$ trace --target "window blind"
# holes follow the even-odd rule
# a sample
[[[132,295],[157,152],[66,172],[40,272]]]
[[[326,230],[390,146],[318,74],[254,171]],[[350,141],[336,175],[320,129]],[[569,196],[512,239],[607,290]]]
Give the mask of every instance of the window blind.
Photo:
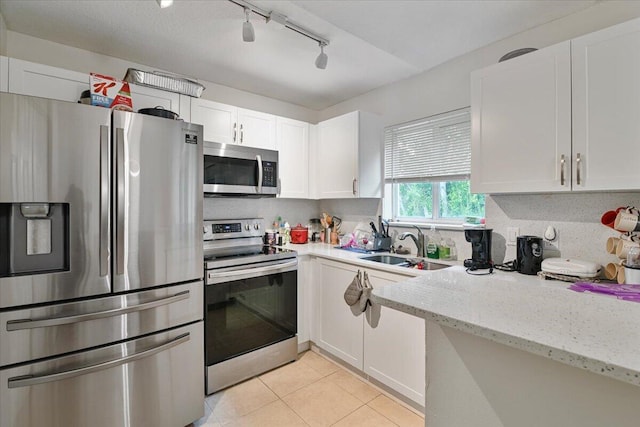
[[[471,128],[469,107],[385,128],[385,182],[446,181],[462,179],[469,179],[471,154],[470,141],[470,134]]]

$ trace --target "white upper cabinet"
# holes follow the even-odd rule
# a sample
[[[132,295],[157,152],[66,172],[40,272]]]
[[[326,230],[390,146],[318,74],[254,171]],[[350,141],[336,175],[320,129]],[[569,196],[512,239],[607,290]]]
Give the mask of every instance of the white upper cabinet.
[[[0,92],[8,92],[8,58],[3,56],[0,56]]]
[[[472,73],[471,80],[472,142],[471,184],[473,193],[570,191],[571,187],[571,78],[570,44],[568,41],[503,62]]]
[[[379,118],[371,114],[356,111],[321,122],[317,126],[317,137],[315,141],[314,156],[316,164],[314,181],[315,185],[315,194],[319,199],[340,198],[370,197],[374,198],[382,196],[382,170],[383,132]]]
[[[204,140],[228,144],[232,144],[236,142],[237,136],[237,107],[211,101],[199,98],[193,98],[191,101],[191,122],[204,125]]]
[[[473,73],[471,78],[472,128],[472,191],[483,193],[584,191],[640,190],[640,142],[640,18],[497,64]]]
[[[83,91],[89,89],[89,74],[38,64],[9,57],[8,61],[9,75],[8,90],[12,93],[35,96],[65,101],[76,102],[80,97]],[[151,108],[159,106],[176,113],[180,114],[180,94],[147,87],[130,84],[131,94],[134,110],[137,111],[142,108]]]
[[[573,106],[573,190],[640,190],[640,19],[631,21],[572,40]]]
[[[51,99],[74,102],[78,101],[83,91],[89,89],[89,75],[84,73],[44,65],[21,60],[13,58],[9,58],[9,92],[17,94],[36,96]]]
[[[238,127],[239,135],[236,143],[248,146],[273,150],[276,149],[276,116],[270,114],[239,108],[238,109]]]
[[[204,140],[228,144],[240,144],[259,148],[276,149],[276,117],[270,114],[244,109],[229,105],[203,99],[194,98],[191,102],[191,122],[204,125]]]
[[[279,153],[279,162],[278,169],[281,187],[280,197],[287,198],[309,198],[309,124],[305,122],[280,117],[276,117],[276,148]]]

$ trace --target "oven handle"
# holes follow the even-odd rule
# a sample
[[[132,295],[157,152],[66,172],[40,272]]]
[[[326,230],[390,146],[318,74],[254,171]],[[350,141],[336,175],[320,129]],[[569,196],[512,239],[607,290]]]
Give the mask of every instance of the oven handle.
[[[216,284],[223,281],[219,279],[225,279],[224,282],[261,276],[269,274],[275,274],[297,270],[297,258],[296,260],[284,263],[262,267],[258,267],[244,268],[239,270],[219,272],[213,271],[207,274],[208,281],[215,280]]]
[[[186,333],[176,337],[169,341],[144,351],[113,360],[93,365],[84,366],[56,373],[38,376],[21,376],[8,379],[8,388],[13,388],[26,387],[54,381],[58,381],[79,376],[84,375],[122,365],[154,355],[167,350],[190,340],[190,333]]]
[[[7,331],[13,331],[38,328],[57,326],[116,316],[149,309],[174,303],[189,298],[190,291],[186,290],[175,294],[171,296],[153,300],[145,303],[135,305],[96,312],[80,314],[62,317],[47,318],[34,320],[28,319],[11,320],[7,322],[6,327]]]

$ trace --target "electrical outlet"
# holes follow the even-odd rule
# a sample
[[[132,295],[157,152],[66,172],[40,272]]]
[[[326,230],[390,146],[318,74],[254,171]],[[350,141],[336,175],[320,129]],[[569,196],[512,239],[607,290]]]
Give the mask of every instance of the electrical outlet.
[[[517,237],[521,234],[518,227],[507,227],[507,246],[516,246],[517,241]]]

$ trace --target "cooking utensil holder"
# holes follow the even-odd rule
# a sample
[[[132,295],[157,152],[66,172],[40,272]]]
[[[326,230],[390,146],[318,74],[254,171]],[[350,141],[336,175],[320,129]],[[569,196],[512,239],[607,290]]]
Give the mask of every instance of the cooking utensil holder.
[[[389,237],[375,237],[373,241],[373,250],[383,251],[387,251],[390,249],[391,245],[391,238]]]

